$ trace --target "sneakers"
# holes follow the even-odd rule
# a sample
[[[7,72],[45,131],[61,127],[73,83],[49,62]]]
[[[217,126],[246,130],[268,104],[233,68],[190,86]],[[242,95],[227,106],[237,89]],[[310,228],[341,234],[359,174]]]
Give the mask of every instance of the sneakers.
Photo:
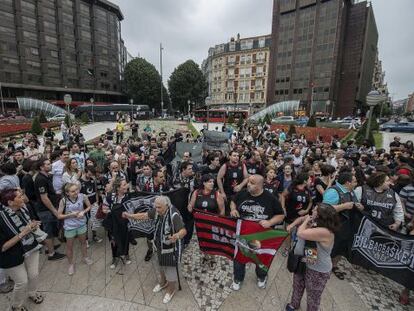
[[[166,304],[170,302],[173,297],[175,293],[175,291],[173,292],[170,294],[171,293],[166,293],[163,299],[163,303]]]
[[[69,266],[68,271],[68,275],[72,276],[74,274],[75,270],[74,265],[72,264],[70,265]]]
[[[232,286],[231,284],[231,289],[235,291],[239,291],[241,287],[241,283],[239,282],[233,281]]]
[[[7,279],[5,283],[0,285],[0,293],[5,294],[11,292],[14,288],[14,283],[11,279]]]
[[[129,255],[126,255],[125,257],[125,261],[124,261],[126,265],[130,265],[132,262],[130,259]]]
[[[86,265],[92,265],[93,264],[93,260],[91,258],[87,257],[86,256],[83,260]]]
[[[152,249],[148,249],[144,259],[147,263],[150,259],[151,259],[153,254],[153,250]]]
[[[119,260],[119,258],[113,258],[112,263],[110,266],[110,269],[115,269],[118,264]]]
[[[260,289],[264,289],[266,288],[267,280],[267,276],[263,281],[259,279],[257,281],[257,285]]]
[[[61,245],[62,244],[56,244],[58,245],[54,245],[54,250],[58,249]],[[49,253],[49,252],[46,248],[45,253],[47,256]]]
[[[103,240],[97,236],[93,236],[92,239],[92,240],[97,243],[101,243]]]
[[[55,261],[64,259],[66,256],[63,254],[57,252],[53,252],[55,253],[51,256],[48,256],[48,260],[51,261]]]
[[[160,292],[160,291],[168,286],[168,282],[164,282],[166,283],[164,285],[158,284],[153,288],[153,293],[156,293]]]
[[[289,304],[287,304],[285,308],[285,311],[295,311],[296,309]]]

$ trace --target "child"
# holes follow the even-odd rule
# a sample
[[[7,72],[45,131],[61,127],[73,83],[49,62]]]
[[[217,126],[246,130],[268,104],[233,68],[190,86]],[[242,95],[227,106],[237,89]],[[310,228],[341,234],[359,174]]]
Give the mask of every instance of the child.
[[[78,238],[80,242],[84,261],[87,265],[91,265],[94,262],[87,256],[86,233],[87,231],[86,218],[85,214],[90,211],[91,205],[87,197],[83,194],[79,193],[79,185],[72,183],[67,183],[64,187],[64,196],[60,202],[58,212],[58,218],[64,221],[64,235],[67,240],[66,245],[66,255],[69,262],[68,275],[74,275],[73,246],[74,238]],[[83,209],[85,205],[87,209]]]

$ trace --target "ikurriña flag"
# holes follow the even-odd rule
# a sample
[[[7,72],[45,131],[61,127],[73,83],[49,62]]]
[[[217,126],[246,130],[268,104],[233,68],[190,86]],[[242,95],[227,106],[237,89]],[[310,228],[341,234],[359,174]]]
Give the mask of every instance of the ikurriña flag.
[[[253,262],[263,269],[268,270],[278,249],[283,242],[287,235],[287,231],[262,228],[260,224],[256,222],[225,217],[199,211],[194,212],[195,224],[200,250],[207,254],[224,256],[232,260],[236,260],[242,263]]]

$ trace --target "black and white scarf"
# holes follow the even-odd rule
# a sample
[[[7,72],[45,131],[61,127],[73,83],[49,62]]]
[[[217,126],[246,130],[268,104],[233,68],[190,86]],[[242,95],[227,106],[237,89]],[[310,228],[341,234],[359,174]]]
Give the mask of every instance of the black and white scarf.
[[[17,213],[7,206],[1,205],[0,208],[0,218],[1,226],[2,230],[6,230],[6,234],[10,236],[14,236],[20,234],[24,229],[30,222],[30,218],[29,213],[26,206],[19,209],[20,213]],[[23,237],[20,242],[23,247],[24,256],[27,257],[33,252],[41,248],[42,246],[38,244],[33,233],[29,233]]]

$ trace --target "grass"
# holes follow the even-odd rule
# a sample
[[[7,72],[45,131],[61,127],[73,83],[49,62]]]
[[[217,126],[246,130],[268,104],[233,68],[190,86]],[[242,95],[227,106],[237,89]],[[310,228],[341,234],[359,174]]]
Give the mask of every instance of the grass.
[[[374,132],[373,133],[374,138],[375,142],[375,145],[376,149],[380,149],[383,148],[383,136],[381,132],[377,131],[376,131]]]
[[[197,131],[197,130],[193,125],[191,122],[188,122],[187,126],[190,132],[194,138],[195,138],[201,134]]]
[[[346,144],[348,140],[354,139],[357,133],[357,131],[356,130],[352,130],[341,140],[341,144],[344,145]]]

